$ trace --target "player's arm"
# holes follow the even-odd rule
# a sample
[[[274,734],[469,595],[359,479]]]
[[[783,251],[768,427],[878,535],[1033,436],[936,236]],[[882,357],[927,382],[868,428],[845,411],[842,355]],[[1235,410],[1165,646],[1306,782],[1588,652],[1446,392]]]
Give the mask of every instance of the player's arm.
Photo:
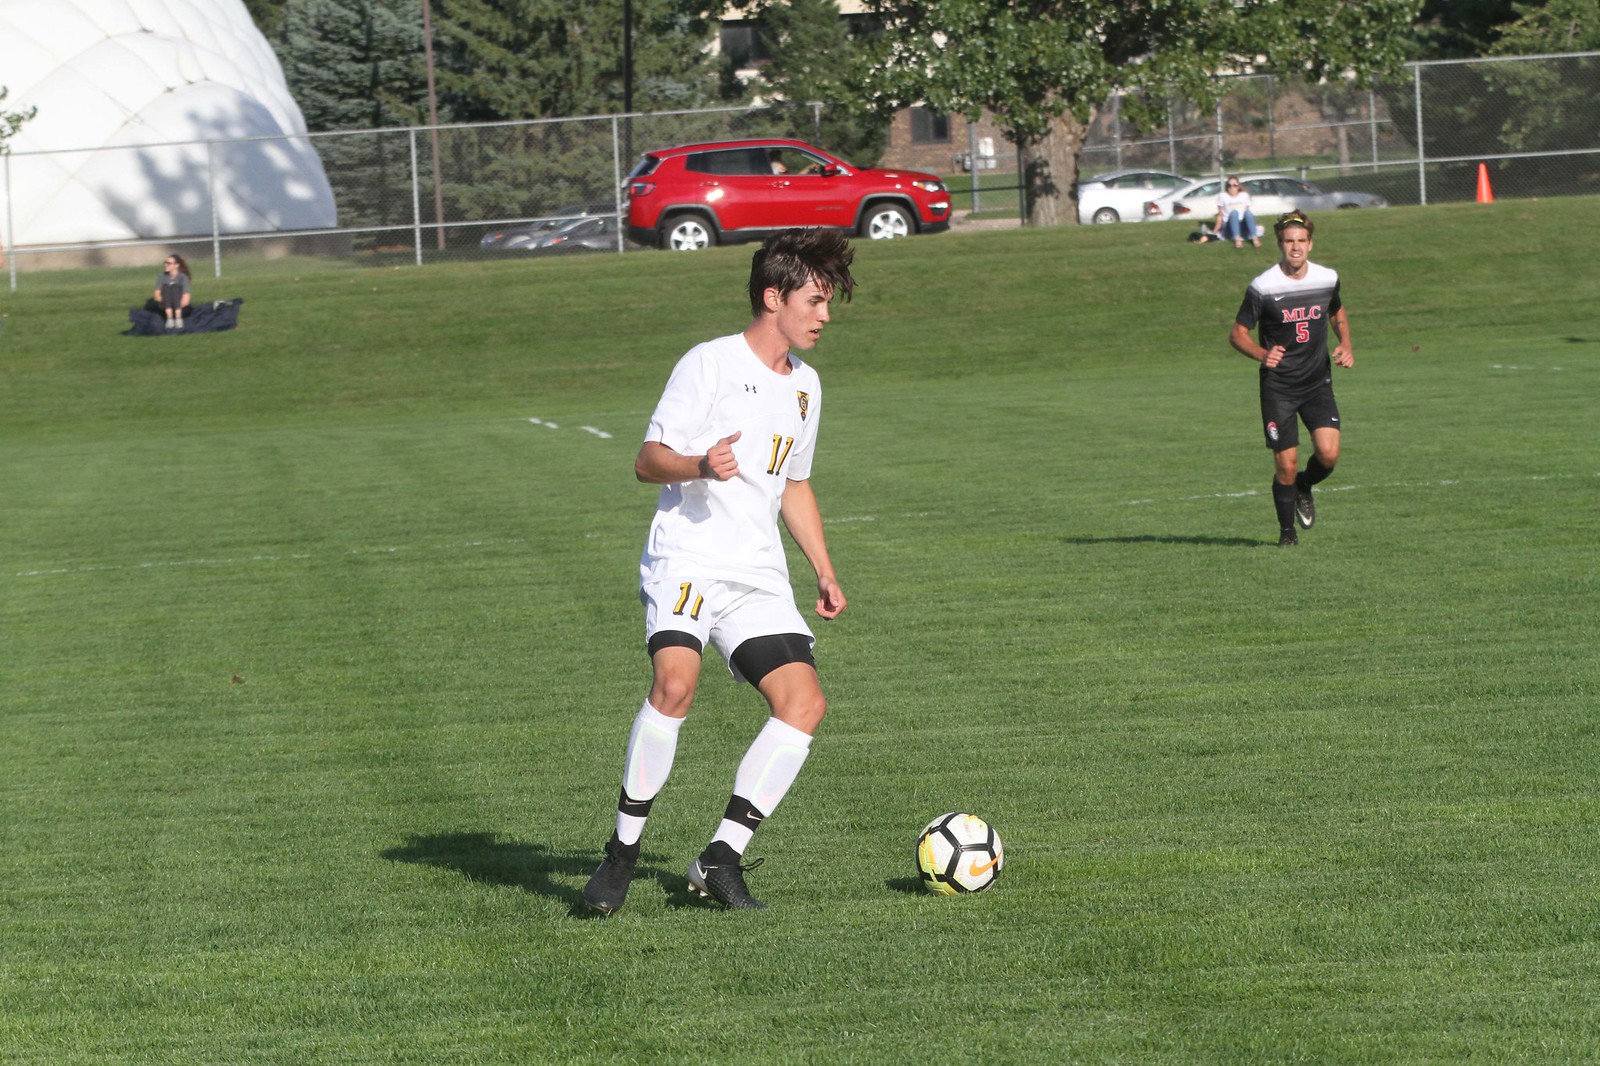
[[[740,437],[741,431],[736,432],[717,441],[704,455],[685,455],[658,441],[645,441],[635,461],[635,474],[638,481],[655,484],[670,484],[699,479],[726,481],[738,475],[739,468],[732,446]]]
[[[826,619],[834,619],[845,609],[847,602],[833,570],[826,546],[820,509],[808,480],[788,480],[781,502],[780,511],[786,528],[816,573],[818,587],[817,614]]]
[[[1332,352],[1333,361],[1336,365],[1348,368],[1353,366],[1353,349],[1348,321],[1345,311],[1342,306],[1332,315],[1331,325],[1339,337],[1339,343]]]
[[[1275,367],[1281,363],[1284,353],[1283,345],[1275,345],[1270,349],[1261,347],[1251,335],[1250,328],[1236,321],[1230,333],[1229,342],[1237,351],[1269,368]]]

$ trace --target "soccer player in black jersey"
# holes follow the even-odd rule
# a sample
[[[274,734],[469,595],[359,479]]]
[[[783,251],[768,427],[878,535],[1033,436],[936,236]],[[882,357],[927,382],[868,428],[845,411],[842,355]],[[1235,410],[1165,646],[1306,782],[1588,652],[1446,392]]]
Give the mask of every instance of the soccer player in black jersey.
[[[1251,281],[1228,339],[1236,350],[1260,363],[1260,403],[1266,444],[1276,457],[1272,494],[1280,530],[1279,547],[1298,545],[1297,523],[1308,530],[1316,520],[1311,488],[1331,474],[1340,453],[1340,418],[1332,386],[1331,365],[1353,367],[1351,336],[1336,271],[1309,261],[1315,224],[1304,214],[1294,210],[1280,216],[1274,227],[1281,255],[1280,261]],[[1315,452],[1303,471],[1298,469],[1298,418],[1310,432]],[[1328,334],[1330,324],[1339,338],[1329,357]],[[1259,341],[1250,334],[1257,327]]]

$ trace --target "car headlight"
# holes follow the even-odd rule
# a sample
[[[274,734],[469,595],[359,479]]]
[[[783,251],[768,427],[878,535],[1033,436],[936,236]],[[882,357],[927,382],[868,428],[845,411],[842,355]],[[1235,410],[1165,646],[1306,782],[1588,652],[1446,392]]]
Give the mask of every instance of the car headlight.
[[[915,187],[923,191],[931,193],[940,193],[946,191],[946,185],[941,181],[915,180],[910,183]]]

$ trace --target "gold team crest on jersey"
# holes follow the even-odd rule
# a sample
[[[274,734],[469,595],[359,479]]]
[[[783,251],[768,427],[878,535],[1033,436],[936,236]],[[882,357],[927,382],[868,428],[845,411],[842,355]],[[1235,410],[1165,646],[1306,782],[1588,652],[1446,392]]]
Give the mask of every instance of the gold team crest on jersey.
[[[798,408],[801,419],[805,421],[807,417],[809,408],[809,394],[804,391],[797,390],[797,396]]]

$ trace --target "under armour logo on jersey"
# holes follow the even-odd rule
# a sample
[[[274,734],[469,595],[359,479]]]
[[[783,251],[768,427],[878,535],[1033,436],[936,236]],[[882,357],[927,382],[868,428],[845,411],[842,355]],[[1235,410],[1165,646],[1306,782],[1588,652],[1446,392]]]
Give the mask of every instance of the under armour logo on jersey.
[[[809,397],[808,392],[797,390],[797,396],[798,408],[801,419],[805,421],[808,415],[809,403]]]

